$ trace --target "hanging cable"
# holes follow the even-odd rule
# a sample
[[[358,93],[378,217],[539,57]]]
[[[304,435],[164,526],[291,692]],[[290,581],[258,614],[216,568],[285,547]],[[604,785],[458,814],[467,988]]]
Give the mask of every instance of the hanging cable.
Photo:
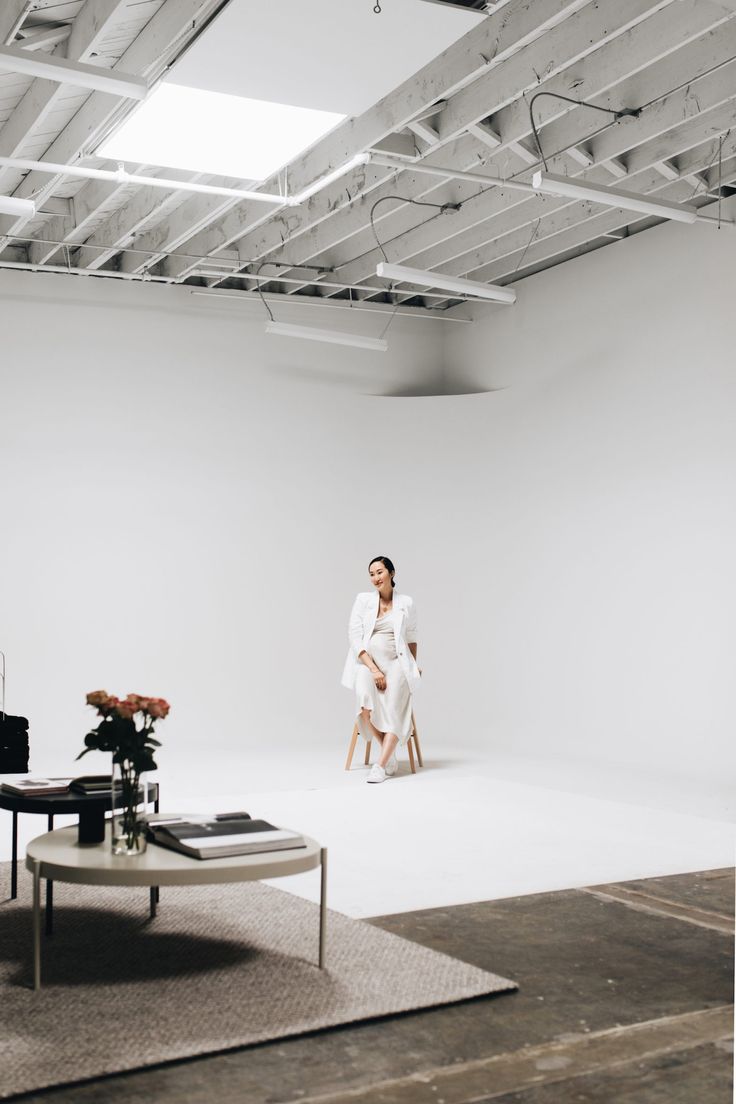
[[[718,158],[718,217],[717,228],[721,230],[722,193],[722,153],[724,141],[724,136],[721,136],[719,143]]]
[[[259,275],[261,270],[264,265],[273,262],[261,261],[258,266],[255,273],[256,279],[256,289],[260,297],[269,316],[271,322],[275,321],[273,314],[261,288],[261,281],[257,278]]]
[[[616,110],[607,108],[551,91],[539,91],[532,96],[528,103],[530,121],[540,158],[546,172],[549,168],[542,148],[540,139],[533,113],[533,107],[536,100],[544,96],[552,97],[579,106],[584,106],[613,116],[617,119],[627,116],[638,117],[643,109],[624,109]]]
[[[462,203],[451,203],[439,204],[422,201],[418,201],[410,198],[394,195],[389,195],[379,199],[372,205],[369,216],[371,228],[378,247],[383,257],[384,261],[388,263],[388,258],[376,230],[374,219],[374,213],[377,207],[382,203],[389,200],[394,200],[424,207],[431,207],[438,210],[439,214],[425,221],[429,222],[443,213],[448,210],[460,210]]]

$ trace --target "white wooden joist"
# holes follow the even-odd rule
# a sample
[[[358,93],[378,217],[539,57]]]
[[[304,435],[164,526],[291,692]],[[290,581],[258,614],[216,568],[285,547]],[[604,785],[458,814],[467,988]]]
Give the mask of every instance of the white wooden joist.
[[[590,9],[579,6],[562,25],[557,24],[549,34],[559,37],[557,71],[599,46],[602,41],[612,41],[634,22],[645,20],[647,12],[659,12],[670,0],[625,0],[623,13],[617,10],[613,20],[601,20],[597,4]],[[519,96],[520,87],[533,87],[538,78],[532,47],[526,44],[483,75],[482,80],[486,95],[490,97],[479,117],[503,105],[512,94]],[[237,221],[243,216],[248,217],[245,209],[241,206],[229,217],[227,227],[214,229],[217,239],[212,246],[230,245],[250,229],[246,223]],[[211,247],[205,234],[201,239],[190,243],[191,252],[207,254]],[[440,118],[441,131],[448,113],[452,112],[456,96],[448,98]],[[476,101],[472,101],[471,113],[463,121],[467,127],[478,121]],[[463,168],[477,164],[477,148],[471,148]],[[519,135],[520,139],[529,133],[528,120]],[[461,94],[465,97],[476,85],[471,83]],[[540,48],[546,44],[547,35],[535,47]],[[424,184],[412,199],[427,189]],[[177,266],[179,278],[187,274]],[[599,38],[591,43],[592,34],[599,34]],[[416,110],[416,88],[412,100]],[[533,160],[529,154],[525,159],[529,165]],[[289,176],[293,182],[293,168]],[[265,223],[266,219],[260,218],[259,223]]]
[[[556,197],[540,195],[506,208],[500,215],[473,226],[465,233],[458,232],[448,243],[434,243],[428,240],[426,249],[402,254],[401,260],[415,267],[430,268],[438,267],[453,274],[464,274],[476,268],[483,250],[490,246],[499,247],[505,235],[519,227],[522,237],[538,217],[544,220],[540,235],[544,233],[547,216],[559,209],[566,208],[569,201]],[[706,114],[676,129],[672,148],[679,154],[692,154],[679,159],[680,169],[675,179],[688,179],[691,174],[704,166],[712,165],[714,144],[706,140],[712,127],[710,115]],[[647,169],[647,181],[652,169],[661,175],[657,158],[658,149],[654,143],[640,147],[637,173]],[[610,184],[604,171],[600,167],[584,176],[586,182]],[[724,144],[724,157],[728,157],[736,140],[736,126],[733,135]],[[627,189],[637,191],[638,175],[632,175],[627,182]],[[736,124],[736,99],[727,106]],[[421,246],[420,235],[416,234],[414,244]],[[402,241],[402,246],[410,247],[411,242]]]
[[[69,38],[71,31],[71,26],[67,24],[51,24],[46,28],[34,31],[22,32],[20,43],[25,51],[34,51],[61,44]]]
[[[480,248],[457,263],[442,266],[443,271],[489,282],[508,279],[516,274],[520,261],[524,263],[524,269],[561,256],[587,242],[618,231],[647,217],[615,208],[603,209],[598,205],[559,200],[556,212],[542,221],[532,241],[529,226],[496,241],[487,249]],[[693,188],[684,181],[666,182],[652,166],[639,173],[635,179],[636,191],[685,202],[693,198]],[[682,158],[687,172],[697,172],[707,164],[708,154],[703,146]],[[728,150],[736,150],[736,134]],[[708,228],[693,227],[694,232],[707,232]]]
[[[8,45],[13,42],[25,18],[34,6],[33,0],[3,0],[0,10],[0,43]]]
[[[524,93],[537,89],[541,84],[600,48],[601,44],[612,40],[677,0],[617,0],[616,4],[588,4],[562,24],[549,31],[540,41],[529,45],[514,56],[504,68],[502,81],[497,72],[490,72],[451,98],[442,114],[439,127],[442,140],[447,141],[459,135],[471,124],[482,120],[489,115],[489,105],[496,112],[515,101]],[[496,121],[493,117],[490,124],[504,136]]]
[[[573,71],[584,76],[587,96],[593,96],[612,86],[615,77],[621,83],[644,67],[649,59],[657,60],[671,54],[683,68],[693,65],[704,51],[694,47],[698,57],[688,57],[688,50],[682,51],[683,42],[690,43],[710,27],[714,20],[720,25],[724,14],[706,2],[706,10],[696,21],[692,11],[685,12],[686,34],[666,11],[657,11],[648,22],[638,24],[635,30],[626,32],[623,43],[614,38],[591,57],[589,68],[585,62],[577,62]],[[603,117],[598,113],[590,113],[588,128],[581,130],[578,120],[581,108],[569,113],[566,109],[558,125],[558,145],[569,146],[589,135],[597,133]],[[477,167],[477,150],[471,143],[464,148],[456,144],[441,152],[447,154],[441,161],[462,168]],[[530,131],[528,108],[524,104],[524,110],[514,116],[508,116],[504,126],[516,125],[516,131],[506,130],[506,144],[528,135]],[[404,188],[407,174],[403,174],[398,182],[401,192],[411,198],[429,197],[441,185],[427,186],[426,179],[414,190]],[[328,223],[322,235],[313,235],[310,245],[315,255],[331,245],[325,238],[332,228]],[[489,148],[493,149],[493,130],[482,124],[470,124],[483,130],[482,140]],[[353,243],[355,255],[365,247],[367,219],[363,218],[363,241]],[[669,74],[662,72],[662,85],[655,89],[655,95],[671,87]],[[583,43],[571,41],[568,45],[574,57],[583,47]],[[404,226],[407,230],[417,218],[407,212]],[[560,78],[565,88],[572,78],[564,71]],[[300,251],[301,260],[307,259],[307,253]],[[562,115],[558,106],[554,118]],[[553,84],[548,81],[543,87],[550,88]],[[368,272],[362,271],[361,280]],[[609,64],[609,55],[615,59]]]
[[[502,257],[514,257],[528,246],[533,237],[537,250],[542,240],[549,240],[570,230],[575,236],[577,246],[579,228],[589,226],[581,232],[592,238],[597,236],[595,218],[602,210],[601,205],[541,195],[509,209],[507,213],[475,229],[474,234],[459,235],[443,248],[430,247],[423,252],[402,254],[401,261],[426,269],[438,269],[449,275],[466,277],[476,280],[485,280],[490,266],[495,266]],[[690,149],[681,159],[683,177],[699,171],[712,163],[712,144],[701,142],[708,125],[696,120],[691,122],[691,135],[682,139]],[[652,191],[663,186],[663,179],[656,166],[654,148],[648,164],[627,182],[627,188],[634,191]],[[607,183],[605,171],[600,167],[585,175],[592,183]],[[729,157],[736,149],[736,131],[724,146],[724,156]],[[624,212],[622,222],[633,221],[636,216]],[[560,252],[566,248],[566,239],[560,238]],[[518,222],[522,208],[525,212],[523,224]],[[692,184],[689,188],[688,197],[693,194]]]
[[[61,85],[38,78],[34,81],[13,113],[0,131],[0,155],[8,157],[20,155],[34,130],[40,126],[65,92]],[[67,52],[69,60],[82,62],[92,56],[111,24],[124,8],[126,0],[97,0],[87,14],[87,4],[75,21],[75,33],[69,37]],[[93,7],[96,12],[96,17],[91,16]]]
[[[532,135],[528,102],[536,92],[557,92],[575,99],[591,101],[602,107],[617,109],[623,106],[638,106],[648,100],[647,89],[652,66],[669,57],[682,58],[680,51],[705,35],[716,30],[731,18],[716,0],[678,0],[675,6],[653,12],[645,22],[641,22],[566,67],[552,78],[547,77],[524,98],[519,98],[496,113],[490,121],[502,142]],[[544,95],[534,102],[534,119],[539,129],[570,112],[579,113],[580,109],[554,97]],[[681,70],[667,89],[675,87],[690,75]],[[598,113],[599,124],[606,118]]]
[[[736,62],[730,62],[716,72],[702,78],[696,84],[665,96],[636,118],[629,117],[590,140],[588,146],[597,161],[608,161],[627,152],[630,160],[634,147],[648,142],[676,126],[684,116],[685,104],[694,112],[696,101],[706,110],[714,103],[721,103],[728,92],[736,93]],[[377,249],[364,252],[360,262],[341,271],[346,282],[366,282],[379,259]],[[486,212],[485,217],[504,212],[510,204],[498,196],[495,189],[473,203],[473,207]],[[558,128],[559,146],[573,144],[574,139],[582,136],[576,126],[574,113],[570,113],[553,125]],[[685,72],[698,61],[702,62],[702,48],[696,43],[677,54]],[[719,44],[718,55],[721,61],[728,57],[736,27],[729,25]],[[407,238],[400,241],[405,256],[415,254],[411,233],[407,231]],[[462,229],[462,219],[473,217],[478,211],[468,213],[464,207],[458,216],[458,230]],[[652,87],[652,95],[656,96],[666,90],[667,72],[659,74],[666,88]],[[363,242],[352,242],[356,254],[361,253],[361,244],[368,246],[367,235],[363,234]],[[392,236],[396,236],[395,215],[386,223]],[[596,129],[601,125],[586,114],[589,127]],[[423,192],[425,198],[438,188],[438,183],[432,190]],[[517,200],[517,205],[530,202],[525,198]],[[654,160],[662,159],[660,153]]]
[[[196,31],[200,23],[220,7],[223,0],[166,0],[119,60],[121,69],[152,79],[163,71],[173,56]],[[71,162],[93,150],[119,108],[121,100],[106,93],[94,92],[87,99],[72,120],[51,144],[45,155],[46,160],[60,163]],[[24,197],[34,194],[44,196],[55,192],[58,179],[36,172],[30,172],[14,194]],[[0,231],[12,236],[13,229],[17,232],[25,225],[25,220],[11,221],[7,218],[0,221]]]
[[[124,254],[119,262],[121,271],[134,273],[150,267],[168,253],[179,250],[205,225],[216,220],[233,207],[236,201],[219,196],[208,197],[204,203],[191,197],[186,197],[186,202],[179,206],[167,220],[136,238],[136,249],[151,252],[147,257],[140,254]],[[171,264],[185,266],[189,272],[196,267],[196,260],[187,261],[182,258],[171,258]],[[175,279],[170,271],[164,271],[163,275],[170,279]],[[188,245],[185,253],[193,253]]]
[[[289,167],[290,190],[295,193],[350,159],[356,154],[370,148],[390,134],[401,130],[425,108],[449,97],[481,74],[500,66],[519,49],[585,5],[587,0],[511,0],[499,12],[492,14],[397,89],[359,117],[346,122]],[[205,233],[189,245],[193,253],[203,255],[232,243],[265,221],[262,210],[255,210],[255,204],[239,204],[236,213],[221,227],[213,228],[211,244]],[[266,187],[278,184],[274,178]],[[342,191],[342,183],[335,191]]]

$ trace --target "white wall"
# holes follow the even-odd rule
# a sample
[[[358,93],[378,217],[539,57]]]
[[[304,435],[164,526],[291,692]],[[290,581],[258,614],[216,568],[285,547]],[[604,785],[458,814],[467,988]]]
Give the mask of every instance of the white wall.
[[[366,585],[368,559],[378,554],[393,555],[410,575],[412,511],[404,509],[416,475],[405,462],[404,422],[371,392],[428,382],[441,371],[440,322],[393,321],[389,355],[264,336],[261,308],[229,303],[214,308],[188,291],[91,279],[5,272],[0,279],[2,334],[0,382],[2,540],[0,544],[0,645],[8,659],[8,710],[31,716],[34,771],[67,771],[93,715],[83,704],[88,689],[167,696],[174,708],[164,727],[162,763],[181,748],[338,741],[340,763],[352,725],[350,696],[338,686],[346,648],[347,617],[354,593]],[[373,333],[385,323],[375,314],[349,320],[341,310],[335,325]]]
[[[471,601],[456,603],[457,636],[471,640],[472,661],[462,712],[480,741],[530,754],[553,752],[725,781],[734,774],[734,689],[736,601],[736,371],[734,367],[734,229],[667,224],[520,282],[517,306],[485,310],[475,325],[447,333],[446,360],[469,385],[502,388],[494,393],[444,402],[445,417],[453,419],[452,460],[440,475],[447,510],[439,541]],[[733,201],[723,214],[736,218]]]
[[[181,750],[315,741],[345,749],[352,703],[339,685],[348,608],[374,554],[396,559],[399,585],[418,599],[424,687],[417,708],[427,748],[469,744],[483,750],[584,757],[721,780],[733,767],[734,569],[736,554],[733,331],[732,231],[670,224],[522,282],[516,307],[484,309],[474,327],[394,321],[388,356],[264,337],[259,307],[212,306],[182,290],[32,274],[0,275],[2,508],[0,644],[9,657],[9,709],[32,716],[35,771],[66,771],[90,718],[81,702],[88,689],[163,694],[174,704],[164,730],[163,766]],[[452,377],[496,392],[443,398],[387,399],[378,394],[435,382],[444,361]],[[364,332],[375,332],[380,319],[372,315],[353,321]]]

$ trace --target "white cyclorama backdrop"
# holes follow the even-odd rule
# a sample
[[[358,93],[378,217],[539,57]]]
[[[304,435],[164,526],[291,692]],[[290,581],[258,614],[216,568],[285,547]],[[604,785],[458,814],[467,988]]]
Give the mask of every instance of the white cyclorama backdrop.
[[[469,385],[500,390],[461,404],[439,498],[447,507],[439,533],[459,587],[475,599],[454,604],[454,638],[463,645],[467,669],[461,721],[482,740],[530,755],[558,755],[655,769],[663,778],[674,774],[733,787],[736,643],[736,374],[734,359],[736,227],[668,223],[520,282],[514,308],[488,307],[473,326],[447,332],[446,359]],[[736,219],[736,201],[723,204],[723,217]]]
[[[0,370],[2,505],[0,647],[8,657],[8,711],[30,716],[33,773],[104,770],[104,758],[89,756],[75,769],[72,761],[95,714],[83,704],[87,690],[164,695],[173,709],[162,729],[161,767],[184,750],[204,776],[217,770],[217,747],[275,750],[311,741],[335,746],[335,763],[341,768],[353,722],[352,696],[339,685],[347,644],[347,620],[355,592],[368,586],[368,559],[381,553],[396,557],[402,583],[410,593],[437,515],[433,488],[424,478],[423,428],[408,404],[376,398],[373,393],[430,382],[441,371],[441,321],[393,320],[388,354],[266,336],[261,304],[211,303],[187,291],[85,278],[5,272],[0,279],[0,307],[4,335]],[[385,325],[386,316],[280,306],[273,309],[284,320],[375,334]]]

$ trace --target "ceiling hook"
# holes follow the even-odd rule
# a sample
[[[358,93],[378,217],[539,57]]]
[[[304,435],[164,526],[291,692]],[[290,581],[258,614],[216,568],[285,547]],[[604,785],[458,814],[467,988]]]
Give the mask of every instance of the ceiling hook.
[[[380,0],[376,0],[375,6],[373,8],[373,12],[376,14],[381,14],[382,12],[381,3],[380,5]]]

